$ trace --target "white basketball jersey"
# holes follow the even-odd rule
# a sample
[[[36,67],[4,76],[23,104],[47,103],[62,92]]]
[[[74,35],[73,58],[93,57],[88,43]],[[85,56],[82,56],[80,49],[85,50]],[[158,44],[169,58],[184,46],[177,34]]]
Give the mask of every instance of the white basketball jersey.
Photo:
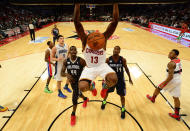
[[[180,59],[176,58],[178,59],[170,60],[173,61],[176,65],[176,67],[174,71],[174,78],[181,76],[182,68],[181,62]],[[167,66],[167,70],[168,72],[168,68]]]
[[[64,44],[62,47],[59,43],[57,46],[56,44],[56,56],[55,54],[56,58],[64,57],[62,58],[67,58],[68,51],[68,47],[67,44]],[[59,61],[58,63],[63,63],[64,59],[63,61]]]
[[[95,67],[100,65],[104,63],[105,63],[106,59],[106,53],[104,49],[103,48],[99,50],[96,50],[98,51],[91,49],[87,44],[86,47],[83,52],[86,63],[88,67]]]

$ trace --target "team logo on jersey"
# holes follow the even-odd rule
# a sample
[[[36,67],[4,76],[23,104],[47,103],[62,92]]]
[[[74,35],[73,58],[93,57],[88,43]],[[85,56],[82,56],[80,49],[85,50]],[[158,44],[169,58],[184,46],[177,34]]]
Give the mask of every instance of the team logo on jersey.
[[[99,30],[86,30],[85,32],[87,35],[94,32],[99,32]],[[119,39],[119,36],[115,35],[113,35],[107,40],[112,40]],[[66,38],[68,39],[69,38],[73,38],[79,40],[81,39],[77,36],[79,35],[74,35]],[[72,31],[75,33],[76,33],[76,31]]]
[[[86,53],[90,53],[98,55],[103,55],[104,54],[103,50],[99,51],[99,50],[96,51],[89,48],[86,48]]]

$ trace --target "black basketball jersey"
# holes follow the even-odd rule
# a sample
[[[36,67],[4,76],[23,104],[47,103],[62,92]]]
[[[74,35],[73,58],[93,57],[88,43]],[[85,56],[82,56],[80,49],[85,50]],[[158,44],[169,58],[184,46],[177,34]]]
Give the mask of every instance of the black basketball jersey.
[[[118,81],[123,80],[124,80],[124,71],[123,66],[124,68],[123,63],[123,57],[120,56],[117,62],[114,61],[111,55],[109,58],[108,65],[116,72],[118,79]]]
[[[54,36],[58,36],[59,34],[59,32],[58,28],[53,28],[53,34]]]
[[[78,82],[82,72],[83,68],[83,67],[80,63],[80,59],[82,58],[78,57],[77,57],[75,61],[73,63],[70,58],[67,58],[66,68],[68,73],[69,74],[74,78],[75,82]]]

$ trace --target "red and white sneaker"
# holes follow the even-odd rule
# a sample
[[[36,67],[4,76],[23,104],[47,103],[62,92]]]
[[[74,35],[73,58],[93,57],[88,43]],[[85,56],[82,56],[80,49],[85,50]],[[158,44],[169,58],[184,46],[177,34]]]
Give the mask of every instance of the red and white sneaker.
[[[95,82],[93,82],[95,81],[91,82],[90,89],[93,89],[91,91],[93,96],[96,96],[97,95],[97,91],[95,87]]]
[[[85,99],[83,103],[83,108],[86,108],[87,106],[87,104],[89,100],[87,97],[86,101]]]
[[[174,113],[169,113],[169,116],[179,121],[180,121],[181,116]]]
[[[74,126],[76,123],[76,116],[75,115],[71,115],[71,126]]]
[[[146,97],[153,103],[155,103],[155,99],[153,99],[153,97],[148,94]]]
[[[101,97],[104,98],[105,98],[107,93],[108,89],[106,89],[102,88],[101,93]]]
[[[97,91],[98,90],[94,89],[92,90],[91,91],[93,96],[96,96],[97,95]]]

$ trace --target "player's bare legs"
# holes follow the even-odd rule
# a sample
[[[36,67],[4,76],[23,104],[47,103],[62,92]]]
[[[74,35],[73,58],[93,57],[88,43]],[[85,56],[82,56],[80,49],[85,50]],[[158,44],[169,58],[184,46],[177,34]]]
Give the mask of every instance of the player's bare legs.
[[[180,106],[180,99],[179,101],[180,93],[180,89],[181,81],[180,76],[182,72],[182,69],[180,59],[176,57],[179,55],[179,51],[175,49],[174,49],[169,53],[168,58],[172,59],[171,60],[168,64],[167,68],[168,76],[167,74],[167,79],[160,84],[155,90],[153,94],[153,96],[147,95],[147,97],[150,101],[154,103],[157,96],[160,92],[162,89],[167,90],[169,91],[172,96],[174,100],[174,102],[175,112],[173,113],[168,113],[170,114],[168,115],[177,120],[180,120],[180,114],[179,116]],[[170,86],[169,83],[174,83],[175,85]],[[170,89],[173,88],[172,90]],[[169,89],[171,90],[168,90]]]
[[[97,90],[95,88],[95,82],[94,82],[90,80],[82,80],[80,81],[79,82],[79,89],[81,92],[92,91],[93,96],[96,96],[97,94]]]
[[[174,113],[169,113],[169,114],[171,117],[177,119],[175,120],[180,120],[180,114],[179,116],[180,108],[180,102],[179,97],[173,97],[174,101],[174,105],[175,109],[174,107]]]
[[[105,98],[108,90],[110,88],[117,84],[118,79],[116,73],[114,72],[112,73],[110,73],[106,75],[105,80],[105,85],[104,85],[102,90],[101,93],[101,97],[104,98]]]

